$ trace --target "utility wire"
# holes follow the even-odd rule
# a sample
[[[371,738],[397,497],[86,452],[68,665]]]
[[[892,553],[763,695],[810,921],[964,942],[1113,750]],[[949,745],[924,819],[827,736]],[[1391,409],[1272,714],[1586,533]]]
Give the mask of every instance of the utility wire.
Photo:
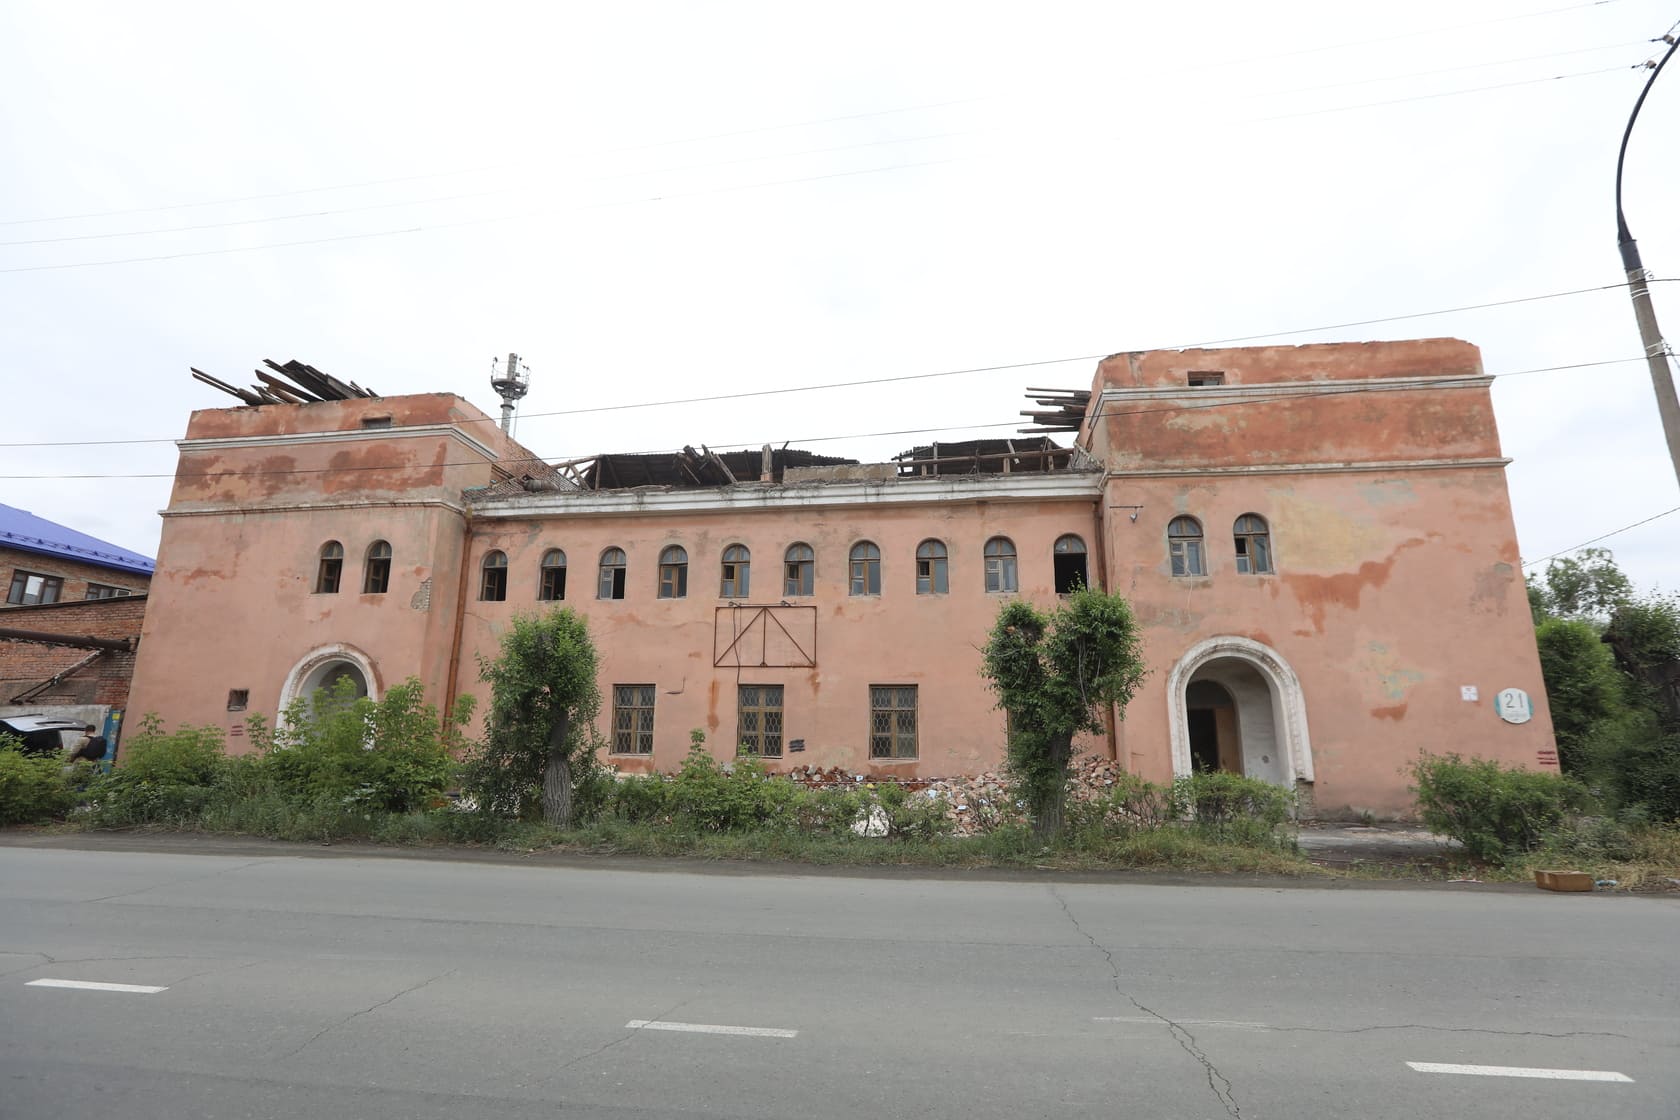
[[[991,151],[764,181],[675,192],[561,208],[548,208],[486,217],[308,239],[135,257],[0,268],[0,274],[39,272],[146,263],[395,236],[454,229],[582,211],[703,197],[748,190],[757,190],[997,158],[1010,154]],[[1643,68],[1643,63],[1583,72],[1567,73],[1544,78],[1374,102],[1231,121],[1232,125],[1264,123],[1381,107],[1599,75]],[[1125,133],[1080,142],[1088,147],[1091,143],[1127,139]]]
[[[1094,419],[1124,417],[1270,404],[1281,401],[1349,395],[1358,393],[1409,392],[1460,384],[1467,378],[1482,376],[1495,379],[1643,361],[1643,356],[1478,375],[1452,375],[1399,386],[1355,382],[1339,383],[1317,383],[1298,392],[1273,394],[1257,399],[1227,399],[1103,413],[1100,406]],[[477,459],[437,464],[385,464],[322,468],[292,468],[250,471],[242,470],[194,473],[165,472],[149,473],[27,474],[0,475],[0,479],[66,480],[179,478],[183,479],[218,478],[234,473],[244,478],[361,471],[434,469],[482,465],[487,460]],[[774,442],[803,444],[1022,426],[1022,417],[1006,421],[782,439]],[[0,445],[9,447],[87,445],[108,443],[175,442],[162,440],[79,441],[75,444]],[[748,448],[762,444],[762,440],[715,444],[717,449]],[[677,448],[628,453],[633,454],[676,454]],[[544,461],[558,456],[532,455],[533,460]]]
[[[520,413],[520,420],[584,415],[597,413],[716,402],[888,384],[1101,360],[1115,352],[1109,352],[930,372],[683,398],[614,404],[575,409]],[[1137,352],[1202,349],[1235,343],[1297,336],[1521,304],[1625,288],[1625,282],[1384,317],[1186,343],[1168,347],[1138,348]],[[0,443],[0,449],[71,446],[105,446],[174,443],[177,436],[104,440],[36,441]],[[1517,372],[1522,373],[1577,368],[1569,365]],[[500,423],[494,416],[460,423]],[[1648,279],[1649,284],[1672,282],[1680,277]]]
[[[1608,532],[1535,560],[1523,563],[1523,569],[1532,568],[1549,561],[1671,515],[1680,511],[1680,505]]]

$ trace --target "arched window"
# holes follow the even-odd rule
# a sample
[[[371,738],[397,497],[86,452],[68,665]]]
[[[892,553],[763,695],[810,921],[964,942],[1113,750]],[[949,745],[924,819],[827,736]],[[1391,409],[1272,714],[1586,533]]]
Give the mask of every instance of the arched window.
[[[1236,569],[1239,573],[1264,574],[1274,572],[1267,522],[1260,515],[1249,513],[1237,518],[1234,525],[1234,534]]]
[[[1055,592],[1061,595],[1069,594],[1088,585],[1085,542],[1078,535],[1068,534],[1057,539],[1053,547],[1053,557]]]
[[[721,584],[720,596],[724,598],[748,598],[750,593],[750,551],[743,545],[732,545],[724,550],[722,557]]]
[[[918,547],[916,554],[916,590],[918,595],[947,593],[948,589],[948,551],[943,542],[931,539],[923,541]]]
[[[1005,537],[993,537],[984,545],[985,587],[986,592],[1018,592],[1018,566],[1016,549],[1011,540]]]
[[[881,552],[873,542],[863,541],[854,545],[850,551],[849,562],[849,576],[850,596],[873,596],[881,594]]]
[[[484,556],[481,567],[481,588],[480,601],[505,602],[507,590],[507,558],[504,552],[494,549]]]
[[[1204,576],[1206,572],[1203,545],[1203,531],[1199,520],[1189,516],[1180,516],[1172,519],[1168,527],[1168,537],[1172,576]]]
[[[388,591],[392,560],[392,549],[389,543],[379,539],[369,546],[365,559],[364,570],[363,594],[384,594]]]
[[[334,539],[325,543],[320,549],[317,581],[315,587],[315,594],[335,594],[339,591],[344,553],[342,544]]]
[[[611,547],[601,553],[597,598],[601,599],[621,600],[625,598],[626,575],[626,554],[621,548]]]
[[[549,549],[543,555],[540,562],[540,578],[538,600],[543,601],[560,601],[565,599],[567,560],[562,549]]]
[[[786,550],[784,560],[784,597],[811,596],[814,592],[814,553],[811,547],[803,543],[795,543]]]
[[[679,546],[672,545],[662,550],[659,560],[658,572],[659,578],[658,597],[662,599],[682,598],[686,597],[686,590],[688,558],[685,550]]]

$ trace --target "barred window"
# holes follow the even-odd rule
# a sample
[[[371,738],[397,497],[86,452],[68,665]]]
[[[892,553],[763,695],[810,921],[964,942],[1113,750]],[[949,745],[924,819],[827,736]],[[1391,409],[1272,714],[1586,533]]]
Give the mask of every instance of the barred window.
[[[392,562],[392,549],[389,543],[380,539],[369,546],[365,560],[363,594],[384,594],[388,591]]]
[[[784,597],[811,596],[814,592],[814,553],[811,547],[803,543],[797,543],[790,546],[786,551],[784,559],[784,589],[783,593]]]
[[[1016,550],[1011,540],[1005,537],[994,537],[986,542],[984,549],[985,577],[985,591],[990,592],[1018,592],[1018,560]]]
[[[1236,520],[1234,527],[1234,540],[1237,572],[1250,574],[1268,574],[1274,571],[1267,523],[1263,517],[1253,513],[1243,515]]]
[[[1168,527],[1169,550],[1172,576],[1202,576],[1206,574],[1204,559],[1202,526],[1195,518],[1187,516],[1173,518]]]
[[[665,548],[661,553],[659,561],[659,580],[658,597],[662,599],[686,598],[686,590],[688,559],[686,551],[679,546],[672,545]]]
[[[482,562],[482,575],[480,600],[498,602],[506,600],[508,562],[505,552],[494,550],[486,554]]]
[[[853,546],[850,552],[850,596],[880,595],[881,591],[881,552],[873,542],[863,541]]]
[[[566,554],[561,549],[550,549],[545,552],[540,563],[540,578],[538,600],[543,601],[561,601],[565,599],[567,565]]]
[[[343,547],[337,540],[325,542],[320,551],[317,582],[315,588],[316,594],[334,594],[338,592],[341,578],[344,552]]]
[[[783,685],[751,685],[743,684],[738,686],[738,753],[766,757],[781,757],[783,752]]]
[[[875,759],[914,759],[918,757],[917,725],[918,685],[871,685],[869,690],[871,713],[870,758]]]
[[[948,550],[943,542],[929,539],[918,545],[916,556],[916,590],[918,595],[948,593]]]
[[[748,598],[750,591],[750,552],[744,545],[732,545],[723,551],[720,596],[724,598]]]
[[[655,686],[651,684],[614,684],[613,689],[613,734],[611,754],[652,754],[653,747]]]
[[[626,554],[622,549],[614,547],[605,550],[601,555],[597,597],[601,599],[622,600],[625,596]]]

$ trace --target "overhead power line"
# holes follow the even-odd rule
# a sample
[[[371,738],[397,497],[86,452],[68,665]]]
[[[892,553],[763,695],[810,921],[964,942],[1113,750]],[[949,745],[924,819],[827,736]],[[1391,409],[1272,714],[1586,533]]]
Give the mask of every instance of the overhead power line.
[[[1102,360],[1116,352],[1100,353],[909,374],[701,396],[614,404],[572,409],[521,413],[520,420],[525,420],[707,403],[908,382]],[[1625,288],[1619,283],[1367,319],[1185,343],[1166,347],[1139,347],[1134,351],[1202,349],[1242,342],[1291,337],[1529,303]],[[139,445],[173,443],[180,437],[147,437],[103,440],[24,441],[0,443],[0,448]],[[1514,376],[1525,373],[1579,368],[1583,365],[1613,364],[1627,359],[1550,367],[1493,376]],[[477,420],[466,420],[461,423],[499,423],[493,416]],[[1679,278],[1650,278],[1652,284],[1671,282]]]
[[[1640,527],[1680,511],[1680,505],[1621,527],[1532,561],[1525,562],[1521,565],[1526,570],[1599,542]]]
[[[1270,394],[1260,399],[1226,399],[1108,412],[1098,411],[1097,418],[1112,418],[1213,409],[1257,406],[1292,400],[1372,393],[1406,392],[1461,383],[1466,375],[1452,375],[1399,386],[1376,383],[1317,383],[1298,392]],[[0,480],[88,480],[93,479],[220,478],[232,473],[244,478],[368,471],[413,471],[417,464],[381,464],[343,467],[188,472],[49,474],[0,474]],[[779,438],[774,443],[803,444],[998,428],[1018,428],[1024,421],[1014,420],[846,434]],[[1640,357],[1527,369],[1487,375],[1494,379],[1642,361]],[[708,444],[718,449],[747,448],[762,445],[764,439]],[[484,458],[437,464],[419,464],[428,469],[483,465]],[[675,449],[655,449],[628,454],[656,454],[675,453]],[[554,455],[533,455],[539,462],[562,457]],[[176,441],[110,441],[114,442],[172,442]],[[99,441],[80,441],[91,446]]]

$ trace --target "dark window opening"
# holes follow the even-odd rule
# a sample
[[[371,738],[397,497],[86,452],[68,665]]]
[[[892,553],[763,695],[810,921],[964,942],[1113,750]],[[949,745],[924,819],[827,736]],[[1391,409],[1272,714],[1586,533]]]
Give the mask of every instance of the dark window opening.
[[[507,591],[507,556],[499,550],[488,553],[483,560],[480,601],[505,602]]]
[[[228,691],[227,706],[227,711],[244,711],[248,706],[249,689],[232,689]]]
[[[321,549],[315,594],[337,594],[341,580],[344,551],[342,545],[336,541],[328,541]]]
[[[363,594],[384,594],[388,591],[392,561],[392,549],[388,542],[376,541],[369,548],[365,564]]]
[[[101,600],[120,597],[127,597],[133,593],[130,589],[94,583],[87,584],[84,600]]]
[[[1190,387],[1203,387],[1224,385],[1226,377],[1222,371],[1191,371],[1188,375],[1187,382]]]
[[[361,421],[361,427],[365,429],[387,429],[393,426],[393,416],[386,415],[384,416],[372,416],[364,417]]]
[[[625,598],[626,578],[626,556],[623,550],[618,548],[609,548],[601,556],[597,598],[605,600],[621,600]]]
[[[1085,544],[1079,536],[1068,534],[1058,539],[1054,544],[1053,557],[1054,588],[1057,595],[1067,595],[1088,585]]]
[[[541,574],[538,599],[542,601],[559,601],[565,599],[566,573],[566,558],[564,552],[558,549],[551,549],[546,552],[542,558],[540,570]]]

